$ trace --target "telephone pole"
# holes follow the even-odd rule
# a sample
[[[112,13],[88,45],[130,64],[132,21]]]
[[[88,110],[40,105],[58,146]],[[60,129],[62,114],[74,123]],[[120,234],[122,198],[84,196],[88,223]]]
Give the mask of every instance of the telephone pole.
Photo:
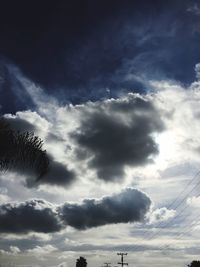
[[[128,263],[124,262],[124,256],[125,256],[129,253],[117,253],[117,255],[121,256],[121,262],[119,262],[117,263],[121,265],[121,267],[128,266]]]

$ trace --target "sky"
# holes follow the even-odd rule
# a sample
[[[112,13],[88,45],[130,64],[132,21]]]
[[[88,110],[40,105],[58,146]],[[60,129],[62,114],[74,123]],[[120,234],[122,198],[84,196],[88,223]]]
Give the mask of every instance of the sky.
[[[0,115],[15,133],[31,132],[43,141],[42,149],[46,151],[49,162],[48,171],[39,179],[31,168],[13,168],[0,172],[0,267],[22,267],[26,266],[41,267],[73,267],[80,256],[87,258],[88,266],[101,266],[108,261],[114,267],[120,259],[116,252],[127,252],[126,260],[130,267],[158,266],[165,267],[170,264],[178,267],[186,266],[193,260],[199,260],[200,246],[200,135],[200,49],[200,3],[196,0],[143,0],[137,1],[99,0],[45,1],[5,1],[1,3],[0,14]]]

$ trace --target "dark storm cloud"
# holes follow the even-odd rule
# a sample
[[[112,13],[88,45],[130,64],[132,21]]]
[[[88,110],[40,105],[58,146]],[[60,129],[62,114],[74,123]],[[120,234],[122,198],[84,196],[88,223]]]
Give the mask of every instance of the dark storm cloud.
[[[75,139],[79,146],[76,152],[77,156],[81,159],[85,158],[89,158],[89,167],[95,169],[99,178],[108,181],[124,178],[124,166],[137,166],[144,165],[153,159],[150,158],[158,153],[158,148],[151,134],[161,131],[163,127],[162,121],[160,120],[159,115],[152,104],[148,101],[141,98],[132,96],[131,95],[125,100],[109,101],[101,105],[95,104],[92,109],[81,113],[83,118],[80,126],[76,132],[71,135]]]
[[[92,227],[96,227],[110,224],[125,223],[138,222],[143,220],[151,205],[151,201],[147,195],[137,190],[129,188],[120,193],[97,200],[93,199],[85,199],[82,204],[74,204],[66,203],[55,208],[53,205],[43,200],[32,200],[17,204],[13,203],[3,204],[0,207],[0,233],[17,233],[38,232],[47,233],[59,231],[65,227],[70,226],[79,230],[84,230]]]
[[[0,207],[0,232],[5,233],[24,233],[33,231],[34,232],[41,232],[46,233],[55,232],[61,230],[61,225],[58,218],[57,213],[53,211],[53,207],[48,203],[43,200],[31,200],[24,203],[14,204],[15,203],[3,204]]]
[[[65,186],[69,185],[75,181],[76,177],[74,171],[69,170],[66,165],[55,160],[50,156],[49,155],[50,162],[48,172],[39,180],[39,184],[47,184],[61,186]]]
[[[149,210],[151,202],[149,198],[143,193],[137,190],[132,189],[128,189],[120,193],[109,197],[105,197],[99,200],[89,199],[84,200],[82,204],[65,204],[61,209],[61,217],[67,225],[69,225],[77,229],[83,230],[88,228],[106,225],[109,224],[125,223],[141,221],[143,220],[146,213]]]
[[[37,178],[31,170],[32,169],[17,170],[18,173],[21,174],[25,175],[26,179],[26,186],[31,188],[32,187],[36,187],[41,185],[42,184],[47,184],[57,186],[70,186],[74,181],[75,183],[76,177],[75,173],[73,170],[69,170],[67,165],[63,163],[61,163],[57,161],[49,154],[47,154],[49,160],[49,164],[47,172],[41,177]]]

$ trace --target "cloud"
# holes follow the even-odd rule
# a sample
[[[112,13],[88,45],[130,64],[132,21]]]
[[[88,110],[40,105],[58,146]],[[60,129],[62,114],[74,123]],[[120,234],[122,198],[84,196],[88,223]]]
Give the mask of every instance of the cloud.
[[[25,120],[22,118],[20,118],[19,114],[15,115],[8,114],[4,115],[4,118],[5,122],[9,124],[10,128],[16,131],[24,132],[28,131],[31,132],[35,132],[36,130],[35,126],[31,123],[26,120]]]
[[[54,246],[50,245],[46,245],[42,246],[37,246],[32,249],[30,249],[26,250],[27,253],[36,254],[38,255],[51,253],[57,250]]]
[[[23,167],[19,166],[11,168],[18,173],[26,176],[26,185],[30,187],[35,186],[42,184],[48,184],[62,186],[71,184],[75,179],[75,173],[67,168],[67,165],[60,162],[56,160],[49,154],[45,154],[46,159],[49,165],[46,171],[43,175],[38,177],[35,172],[35,171],[28,162],[26,168],[21,168]],[[49,123],[35,112],[25,111],[27,112],[19,112],[15,115],[7,114],[3,116],[3,121],[9,125],[10,129],[12,129],[16,134],[30,132],[28,133],[40,132],[45,138],[46,134],[44,132],[48,132]],[[40,139],[42,143],[44,142]],[[37,122],[34,121],[37,120]]]
[[[79,230],[84,230],[92,227],[96,227],[110,224],[125,223],[138,222],[144,220],[145,215],[149,210],[151,203],[151,201],[147,195],[135,189],[128,188],[120,193],[97,200],[98,199],[85,199],[82,204],[75,204],[65,203],[57,207],[44,200],[32,200],[21,203],[14,203],[2,204],[0,207],[0,232],[3,233],[17,233],[15,234],[32,232],[47,233],[51,233],[59,231],[65,227],[70,226]]]
[[[16,255],[20,253],[22,251],[16,246],[9,246],[9,250],[1,250],[0,248],[0,256],[1,254],[4,255]]]
[[[45,185],[45,184],[57,186],[69,186],[76,181],[76,176],[74,171],[73,170],[69,170],[66,164],[56,161],[51,155],[47,154],[48,155],[49,163],[48,169],[46,173],[41,177],[38,178],[33,175],[31,171],[27,170],[20,171],[19,173],[23,174],[25,177],[25,181],[26,179],[25,185],[29,187],[29,188],[33,187],[37,187],[41,185]]]
[[[101,101],[94,103],[89,102],[82,105],[61,107],[53,104],[53,109],[49,107],[45,110],[46,102],[42,104],[38,113],[29,111],[19,112],[15,115],[6,115],[6,120],[17,130],[28,130],[33,129],[40,136],[44,139],[44,143],[47,150],[47,154],[50,160],[49,171],[37,184],[31,176],[27,178],[27,184],[29,187],[45,183],[57,185],[70,185],[74,180],[79,171],[79,165],[87,165],[88,171],[95,170],[98,178],[104,181],[118,181],[123,179],[125,175],[125,166],[133,167],[142,166],[152,161],[153,157],[158,154],[158,147],[154,139],[154,134],[162,131],[164,127],[157,111],[149,97],[140,96],[136,94],[130,94],[126,96],[115,100],[114,99]],[[73,121],[73,125],[69,121]],[[71,157],[68,157],[69,152]],[[41,109],[43,113],[41,116]],[[68,148],[70,143],[70,150]]]
[[[198,197],[192,196],[194,197],[189,197],[187,200],[187,204],[191,207],[195,208],[199,208],[200,206],[200,197]]]
[[[97,171],[98,178],[108,181],[123,179],[125,166],[140,166],[152,161],[152,157],[158,153],[158,147],[154,140],[153,136],[156,132],[160,132],[163,128],[163,124],[159,117],[159,115],[152,103],[148,100],[142,97],[135,95],[129,95],[129,98],[107,101],[92,105],[85,106],[82,110],[82,114],[80,126],[71,136],[77,142],[78,146],[76,153],[77,157],[81,159],[89,159],[89,166]]]
[[[68,170],[67,166],[55,160],[50,156],[49,155],[50,161],[50,163],[48,171],[38,182],[40,183],[38,184],[47,184],[61,186],[69,185],[73,183],[75,181],[76,177],[74,171]],[[27,183],[30,185],[29,181],[27,179]],[[37,185],[37,183],[32,184],[35,185]]]
[[[172,209],[170,210],[165,207],[161,208],[159,208],[152,211],[149,216],[149,220],[150,224],[159,223],[163,221],[167,221],[169,219],[173,218],[175,215],[176,211]]]
[[[57,214],[54,206],[51,204],[43,200],[32,200],[22,203],[14,203],[2,204],[0,207],[0,232],[5,233],[25,233],[30,231],[47,233],[54,232],[61,230],[61,225]]]
[[[194,3],[194,4],[189,7],[188,7],[187,11],[192,13],[198,16],[200,15],[200,8],[198,4],[196,3]]]
[[[195,66],[195,71],[197,80],[199,81],[200,79],[200,63],[197,63]]]
[[[16,254],[20,253],[20,249],[18,247],[14,246],[10,246],[10,251],[14,254]]]
[[[159,79],[164,78],[159,74],[167,75],[165,71],[170,72],[170,77],[174,76],[181,80],[186,81],[193,79],[191,66],[199,56],[198,52],[199,38],[198,29],[195,33],[192,30],[194,24],[199,24],[198,21],[188,20],[188,13],[183,20],[182,11],[185,4],[179,4],[181,1],[171,1],[167,4],[163,2],[164,6],[161,11],[156,5],[152,5],[152,1],[146,1],[147,7],[145,13],[140,12],[141,16],[130,16],[137,19],[125,25],[126,31],[120,30],[126,20],[118,20],[115,27],[104,27],[110,25],[104,24],[102,28],[107,30],[98,31],[92,36],[89,34],[85,39],[87,43],[82,53],[80,47],[74,49],[71,57],[66,56],[72,63],[65,68],[68,77],[64,76],[67,81],[66,89],[67,85],[72,89],[68,89],[61,95],[57,90],[53,90],[57,98],[74,99],[80,101],[84,101],[88,99],[97,99],[101,96],[105,96],[105,90],[108,86],[109,97],[113,95],[112,91],[116,88],[121,92],[123,90],[135,90],[136,85],[134,81],[139,73],[141,78],[137,83],[144,81],[143,77],[147,77],[152,80],[155,76]],[[160,81],[161,89],[158,94],[158,98],[163,96],[162,103],[158,103],[161,107],[158,115],[167,122],[167,127],[168,131],[161,141],[159,151],[162,151],[162,158],[164,163],[161,167],[160,161],[156,161],[158,157],[155,157],[155,164],[148,166],[141,165],[141,168],[133,168],[137,165],[128,164],[123,162],[121,169],[122,175],[126,174],[126,180],[120,182],[115,184],[104,184],[94,179],[94,170],[98,170],[93,161],[92,169],[90,168],[92,160],[97,156],[97,152],[93,150],[83,147],[83,153],[80,145],[76,142],[76,148],[79,150],[78,155],[85,159],[81,163],[76,160],[76,158],[68,157],[68,153],[63,158],[63,152],[68,139],[64,139],[69,126],[63,119],[70,113],[70,109],[63,107],[56,107],[53,111],[48,105],[48,98],[45,103],[40,110],[45,106],[46,118],[52,122],[53,126],[57,131],[53,139],[51,134],[52,150],[56,159],[64,168],[69,162],[80,175],[80,184],[76,185],[73,189],[59,192],[55,190],[60,202],[77,199],[79,202],[81,197],[100,197],[106,194],[110,191],[114,192],[118,192],[120,186],[123,187],[127,184],[138,183],[138,188],[145,188],[154,200],[157,206],[162,207],[166,205],[161,202],[171,202],[180,190],[190,178],[195,169],[191,166],[190,171],[182,176],[170,173],[168,177],[163,177],[164,171],[169,168],[171,163],[177,164],[177,169],[180,169],[180,162],[184,163],[188,161],[192,162],[196,161],[195,166],[199,166],[199,139],[198,135],[199,131],[199,95],[198,90],[192,94],[189,88],[183,88],[182,92],[178,92],[172,83],[168,86],[172,89],[164,91],[164,81]],[[12,86],[12,90],[14,97],[6,97],[8,91],[5,86],[0,97],[3,108],[7,108],[17,110],[23,106],[21,105],[14,108],[11,102],[21,98],[16,86]],[[151,265],[150,261],[154,256],[154,265],[158,264],[160,260],[162,266],[166,265],[166,257],[159,258],[159,251],[146,253],[146,257],[133,256],[130,260],[138,265],[145,265],[145,257]],[[48,71],[40,71],[44,69],[44,64],[29,64],[30,68],[36,68],[42,81],[44,75],[47,75],[47,80],[56,78],[60,81],[60,75],[56,75],[55,70],[60,73],[57,67],[47,66],[53,70],[50,76]],[[103,109],[99,108],[98,103],[95,103],[91,114],[95,110],[100,110],[109,123],[109,117],[116,114],[116,111],[111,110],[102,103]],[[117,231],[113,234],[113,230],[109,228],[112,234],[119,239],[118,243],[123,244],[123,240],[130,238],[129,234],[122,234],[125,227],[120,227],[116,225]],[[102,235],[106,232],[94,228],[92,237],[88,244],[92,244],[99,241],[97,237],[99,231]],[[177,258],[177,265],[181,265],[188,255],[182,251],[178,256],[173,254],[174,259]],[[25,95],[27,88],[32,88],[33,95],[37,94],[35,88],[31,82],[26,86],[22,85],[21,92],[21,96]],[[31,197],[23,192],[28,188],[23,191],[18,186],[18,194],[25,199]],[[117,112],[116,116],[122,121],[124,117],[131,118],[127,111],[127,116],[121,114],[121,112]],[[81,120],[83,120],[87,110],[88,104],[84,104],[84,107]],[[17,186],[19,176],[16,176],[13,185],[13,189],[17,190]],[[142,225],[139,232],[135,227],[136,235],[141,237],[140,233],[143,232],[144,225]],[[163,218],[164,213],[157,211],[155,218]],[[29,193],[33,195],[43,187],[30,190]],[[44,98],[40,96],[30,101],[33,102],[40,100],[39,105]],[[161,110],[166,107],[166,114],[171,114],[167,118]],[[68,118],[71,116],[71,124],[76,123],[71,113]],[[18,198],[17,194],[12,194],[12,201]],[[146,18],[144,22],[138,20],[142,15]],[[23,107],[32,105],[25,100]],[[187,243],[192,242],[193,244],[196,237],[192,240],[186,239]],[[14,46],[21,49],[24,55],[24,47],[18,46]],[[154,137],[154,131],[150,136],[156,144]],[[140,175],[141,179],[138,182],[137,171]],[[106,241],[102,240],[102,247],[106,245]],[[59,144],[57,141],[57,137],[62,137]],[[153,157],[157,153],[152,153],[148,160]],[[144,1],[141,1],[141,8],[144,8]],[[77,241],[81,240],[79,232],[78,234]],[[47,58],[49,58],[49,51],[46,50]],[[82,172],[84,167],[89,172]],[[133,10],[138,14],[138,9],[134,8]],[[170,13],[166,15],[165,7]],[[63,117],[59,116],[63,109]],[[158,235],[156,242],[161,240]],[[107,46],[107,40],[112,40]],[[48,60],[42,60],[47,65]],[[83,204],[77,204],[80,209]],[[84,42],[77,42],[82,46]],[[50,81],[48,88],[52,88]],[[55,112],[55,116],[48,116]],[[146,248],[142,248],[142,255]],[[28,97],[32,98],[27,90]],[[154,178],[158,172],[157,180]],[[30,57],[25,56],[30,62]],[[127,12],[123,12],[127,18]],[[34,56],[34,60],[38,58],[42,58]],[[111,126],[115,123],[111,120]],[[120,228],[120,236],[117,235]],[[76,84],[73,87],[73,80]],[[173,6],[178,6],[178,10]],[[159,12],[159,16],[154,15]],[[44,124],[39,127],[44,128]],[[74,147],[72,143],[72,153]],[[95,204],[99,200],[94,200]],[[88,232],[84,234],[88,237]],[[172,7],[171,2],[175,3]],[[133,238],[130,242],[134,243]],[[55,189],[51,187],[52,192]],[[188,220],[185,217],[181,219]],[[115,240],[109,241],[115,243]],[[168,257],[169,261],[173,261]],[[74,106],[74,109],[79,109]],[[46,40],[48,44],[48,38]]]
[[[34,64],[27,64],[22,61],[19,65],[23,71],[37,83],[43,84],[47,93],[52,94],[62,101],[77,103],[84,102],[88,100],[97,100],[103,97],[113,96],[117,97],[121,91],[126,91],[143,92],[149,89],[143,81],[143,77],[147,75],[150,79],[155,78],[160,79],[160,76],[176,77],[181,80],[190,79],[191,75],[190,68],[199,57],[197,46],[198,34],[194,39],[192,29],[194,24],[198,24],[193,20],[188,21],[188,16],[185,11],[188,6],[185,1],[180,5],[176,2],[168,4],[160,2],[153,6],[149,1],[147,10],[144,10],[142,3],[129,2],[115,5],[111,8],[113,4],[103,3],[99,0],[98,8],[89,2],[90,8],[82,11],[87,21],[92,14],[92,21],[95,17],[94,23],[89,19],[90,23],[85,25],[80,20],[78,23],[81,30],[88,32],[86,38],[81,34],[80,38],[70,38],[66,32],[73,33],[65,27],[60,27],[60,18],[54,21],[55,25],[59,29],[55,36],[55,30],[49,29],[45,40],[37,40],[42,52],[40,57],[36,57],[37,51],[34,44],[32,49],[28,48],[28,58],[34,62]],[[9,74],[8,79],[12,81],[11,88],[11,97],[8,98],[20,103],[16,107],[9,102],[7,106],[2,100],[2,107],[17,110],[35,107],[35,101],[27,90],[27,85],[20,78],[19,72],[11,66],[6,66]],[[11,49],[11,59],[15,49],[24,56],[23,42]],[[49,65],[49,52],[46,48],[52,49],[53,44],[53,51],[60,51],[58,53],[51,53],[52,57],[55,54],[55,59]],[[103,13],[100,17],[101,11],[110,9],[112,15],[105,19]],[[99,19],[98,30],[95,31],[96,23]],[[71,8],[71,3],[69,10],[65,5],[64,9],[67,13]],[[12,48],[12,41],[11,46],[6,44],[6,49]],[[6,91],[4,88],[2,96],[6,95]],[[57,39],[56,46],[54,41],[48,41]],[[161,14],[155,17],[155,12]],[[59,42],[57,34],[61,37]],[[72,42],[69,46],[69,38]],[[62,19],[66,21],[66,16]],[[97,12],[96,16],[92,13]],[[61,4],[59,8],[63,9]],[[187,18],[183,20],[183,16]],[[184,29],[184,37],[182,33]],[[92,24],[92,31],[90,28]]]
[[[73,227],[80,230],[88,229],[88,228],[101,226],[109,224],[126,223],[143,221],[146,213],[149,209],[151,204],[151,200],[143,193],[137,190],[129,188],[118,194],[108,197],[103,197],[101,200],[89,199],[84,200],[82,204],[64,204],[61,210],[61,218],[64,220],[65,224]]]

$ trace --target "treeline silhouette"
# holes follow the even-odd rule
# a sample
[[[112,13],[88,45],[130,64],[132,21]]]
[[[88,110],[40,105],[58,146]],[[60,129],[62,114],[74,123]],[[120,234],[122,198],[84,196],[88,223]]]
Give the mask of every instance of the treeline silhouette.
[[[43,141],[37,136],[32,132],[25,131],[25,132],[16,131],[10,127],[9,122],[8,124],[4,118],[0,118],[0,171],[15,170],[32,172],[37,175],[38,180],[47,172],[49,164],[49,160],[47,156],[46,151],[42,149]]]

